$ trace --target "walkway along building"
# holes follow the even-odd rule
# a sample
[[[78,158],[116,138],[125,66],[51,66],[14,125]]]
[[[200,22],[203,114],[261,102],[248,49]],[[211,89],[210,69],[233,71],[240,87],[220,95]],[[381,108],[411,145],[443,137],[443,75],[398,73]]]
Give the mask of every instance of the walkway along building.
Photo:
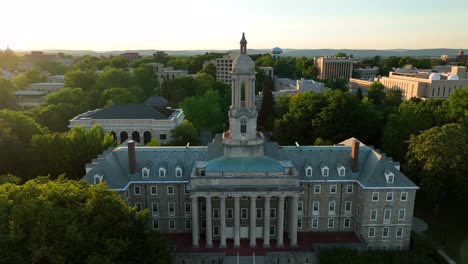
[[[254,86],[255,80],[254,63],[246,53],[247,42],[244,36],[241,41],[240,55],[234,59],[232,69],[232,104],[229,111],[229,130],[215,137],[214,142],[202,147],[136,147],[133,141],[128,142],[128,147],[119,147],[102,155],[86,168],[84,179],[97,185],[105,180],[111,189],[119,191],[129,205],[140,209],[148,208],[152,214],[151,225],[155,230],[170,234],[176,246],[176,263],[223,263],[230,254],[252,252],[257,256],[265,256],[267,263],[310,263],[315,245],[330,242],[351,242],[363,249],[392,250],[406,250],[409,246],[415,197],[418,187],[399,171],[399,165],[384,155],[352,138],[333,146],[281,146],[273,142],[266,141],[262,133],[257,131],[257,113],[254,102]],[[245,100],[241,96],[241,89],[245,89]]]

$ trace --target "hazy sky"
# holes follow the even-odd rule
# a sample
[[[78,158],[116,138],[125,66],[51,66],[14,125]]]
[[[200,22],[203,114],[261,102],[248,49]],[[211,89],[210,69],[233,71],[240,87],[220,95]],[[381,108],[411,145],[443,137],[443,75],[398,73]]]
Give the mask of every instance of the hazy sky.
[[[143,49],[178,50],[185,49],[237,49],[242,31],[246,32],[249,48],[270,48],[274,47],[307,49],[330,48],[371,49],[468,48],[468,0],[393,0],[389,1],[379,0],[240,0],[233,1],[217,0],[131,0],[5,0],[0,5],[0,49],[5,49],[7,45],[15,50],[46,49],[81,49],[104,50]]]

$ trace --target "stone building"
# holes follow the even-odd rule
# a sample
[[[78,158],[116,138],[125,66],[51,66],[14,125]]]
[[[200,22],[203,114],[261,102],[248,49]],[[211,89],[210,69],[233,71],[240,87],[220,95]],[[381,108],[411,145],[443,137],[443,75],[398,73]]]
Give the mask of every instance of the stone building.
[[[353,65],[353,61],[347,58],[331,57],[320,57],[315,59],[315,66],[319,72],[318,79],[327,79],[329,78],[334,79],[343,78],[347,80],[352,77]]]
[[[254,63],[246,53],[247,41],[243,35],[239,56],[232,62],[232,104],[229,111],[229,130],[216,136],[208,146],[194,147],[140,147],[130,140],[127,146],[122,146],[105,153],[86,167],[86,174],[83,179],[95,185],[105,181],[110,188],[119,191],[129,205],[142,209],[149,209],[151,213],[151,228],[170,235],[177,251],[175,263],[229,263],[231,248],[245,256],[246,248],[269,263],[311,263],[318,245],[340,242],[363,249],[384,250],[407,250],[409,246],[415,197],[418,187],[400,172],[398,163],[353,138],[332,146],[281,146],[265,139],[264,135],[257,131],[257,113],[254,102],[254,84],[255,80]]]

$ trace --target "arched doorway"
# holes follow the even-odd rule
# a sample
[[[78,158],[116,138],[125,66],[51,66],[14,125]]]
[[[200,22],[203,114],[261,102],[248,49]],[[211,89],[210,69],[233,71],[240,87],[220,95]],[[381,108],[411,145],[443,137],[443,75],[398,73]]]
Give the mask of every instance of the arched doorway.
[[[137,142],[140,142],[140,135],[138,131],[134,131],[133,133],[132,131],[132,139]]]
[[[112,137],[114,141],[117,141],[117,137],[115,132],[114,131],[110,131],[109,133]]]
[[[145,144],[151,141],[151,132],[147,131],[146,130],[143,134],[144,140],[144,144]]]
[[[121,143],[125,142],[128,138],[128,133],[126,131],[122,131],[120,134],[120,143]]]

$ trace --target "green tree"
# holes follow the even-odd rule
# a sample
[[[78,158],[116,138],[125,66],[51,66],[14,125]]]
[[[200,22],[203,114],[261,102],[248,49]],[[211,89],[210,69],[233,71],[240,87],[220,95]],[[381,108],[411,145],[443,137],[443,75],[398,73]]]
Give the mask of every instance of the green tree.
[[[205,73],[212,77],[214,79],[216,79],[216,66],[214,64],[210,63],[209,63],[205,66],[204,67],[200,73]]]
[[[388,89],[386,93],[386,98],[385,102],[389,105],[392,106],[397,107],[403,102],[402,99],[402,91],[397,89]]]
[[[57,104],[49,104],[42,107],[36,108],[31,109],[30,112],[36,121],[43,126],[54,132],[63,132],[68,130],[69,120],[78,115],[82,113],[87,110],[83,106],[67,103],[59,103]]]
[[[368,93],[367,97],[370,99],[373,104],[378,106],[382,106],[384,105],[385,95],[385,88],[383,84],[379,82],[375,82],[371,84],[368,89]]]
[[[131,91],[131,90],[124,88],[111,88],[103,91],[101,98],[101,105],[108,106],[114,104],[119,104],[136,103],[139,101],[137,97]]]
[[[167,99],[171,105],[177,105],[181,102],[187,97],[196,95],[199,88],[199,82],[195,78],[188,76],[182,76],[177,78],[165,81],[161,84],[160,95]]]
[[[135,83],[133,76],[130,72],[126,71],[123,69],[109,68],[103,72],[97,77],[96,84],[97,88],[102,90],[115,87],[129,88],[133,86]]]
[[[20,184],[21,180],[22,179],[14,175],[7,173],[8,174],[0,175],[0,185],[3,184],[7,183],[16,184],[16,185]]]
[[[182,107],[187,119],[196,127],[199,129],[204,128],[210,129],[213,132],[220,132],[222,124],[223,117],[223,113],[221,113],[220,97],[218,91],[208,90],[203,96],[191,97],[187,97],[181,104]]]
[[[168,242],[160,235],[152,232],[148,226],[148,210],[137,212],[136,208],[129,208],[117,192],[109,190],[106,184],[89,185],[83,181],[76,181],[68,180],[62,177],[55,181],[51,181],[43,176],[22,185],[4,184],[0,186],[0,231],[2,239],[0,239],[0,259],[6,263],[134,263],[138,262],[147,263],[151,262],[166,264],[171,263],[171,256]]]
[[[77,88],[81,88],[86,91],[90,90],[95,84],[96,82],[97,76],[94,70],[92,69],[88,69],[82,70],[79,68],[76,69],[68,71],[65,75],[65,87]]]
[[[12,83],[7,79],[1,76],[0,77],[0,109],[5,108],[12,108],[16,105],[15,100],[14,93],[15,89]]]
[[[12,78],[12,82],[16,89],[24,89],[28,84],[35,83],[43,82],[47,81],[47,77],[36,70],[29,70]]]
[[[19,140],[25,144],[29,144],[33,136],[39,134],[43,134],[48,131],[45,129],[32,118],[28,116],[23,112],[19,112],[3,109],[5,110],[0,110],[0,121],[2,121],[4,127],[11,129],[11,133],[16,136]]]
[[[61,63],[55,61],[43,60],[45,61],[40,61],[36,63],[36,64],[41,71],[45,71],[50,73],[52,75],[64,75],[68,68]]]
[[[264,81],[263,86],[263,96],[261,108],[259,112],[258,123],[265,128],[270,130],[273,129],[274,125],[274,99],[272,91],[274,85],[272,79],[268,79]]]
[[[139,66],[140,67],[134,69],[133,72],[136,84],[139,87],[143,90],[144,96],[146,98],[155,95],[157,87],[158,89],[159,87],[159,81],[157,77],[154,72],[154,70],[152,66],[147,64],[143,64]]]
[[[468,88],[464,88],[460,90],[455,90],[443,104],[443,111],[445,111],[446,117],[450,122],[456,122],[462,124],[466,127],[468,127]]]
[[[200,137],[199,137],[197,128],[191,123],[187,120],[184,120],[183,123],[178,126],[172,130],[171,131],[172,138],[170,142],[169,141],[169,145],[180,146],[184,146],[188,143],[190,143],[190,145],[194,146],[198,145],[200,141]]]
[[[59,104],[69,104],[77,106],[79,106],[83,104],[85,96],[85,94],[81,88],[64,88],[60,90],[49,94],[46,98],[46,105]]]
[[[161,146],[161,144],[156,138],[152,138],[149,142],[144,145],[146,146]]]
[[[118,56],[114,56],[116,57],[112,57],[110,61],[110,67],[116,68],[119,69],[124,69],[128,67],[128,62],[124,57]]]
[[[345,53],[343,52],[339,52],[335,54],[335,57],[342,58],[346,58],[349,56]]]
[[[466,128],[458,124],[447,124],[440,127],[434,127],[424,131],[419,135],[410,137],[407,156],[408,162],[408,170],[410,174],[419,184],[419,185],[429,199],[434,202],[434,209],[437,214],[440,202],[445,199],[449,191],[455,191],[460,199],[467,193],[468,181],[466,177],[468,173],[468,165],[465,160],[468,155],[468,136]]]

